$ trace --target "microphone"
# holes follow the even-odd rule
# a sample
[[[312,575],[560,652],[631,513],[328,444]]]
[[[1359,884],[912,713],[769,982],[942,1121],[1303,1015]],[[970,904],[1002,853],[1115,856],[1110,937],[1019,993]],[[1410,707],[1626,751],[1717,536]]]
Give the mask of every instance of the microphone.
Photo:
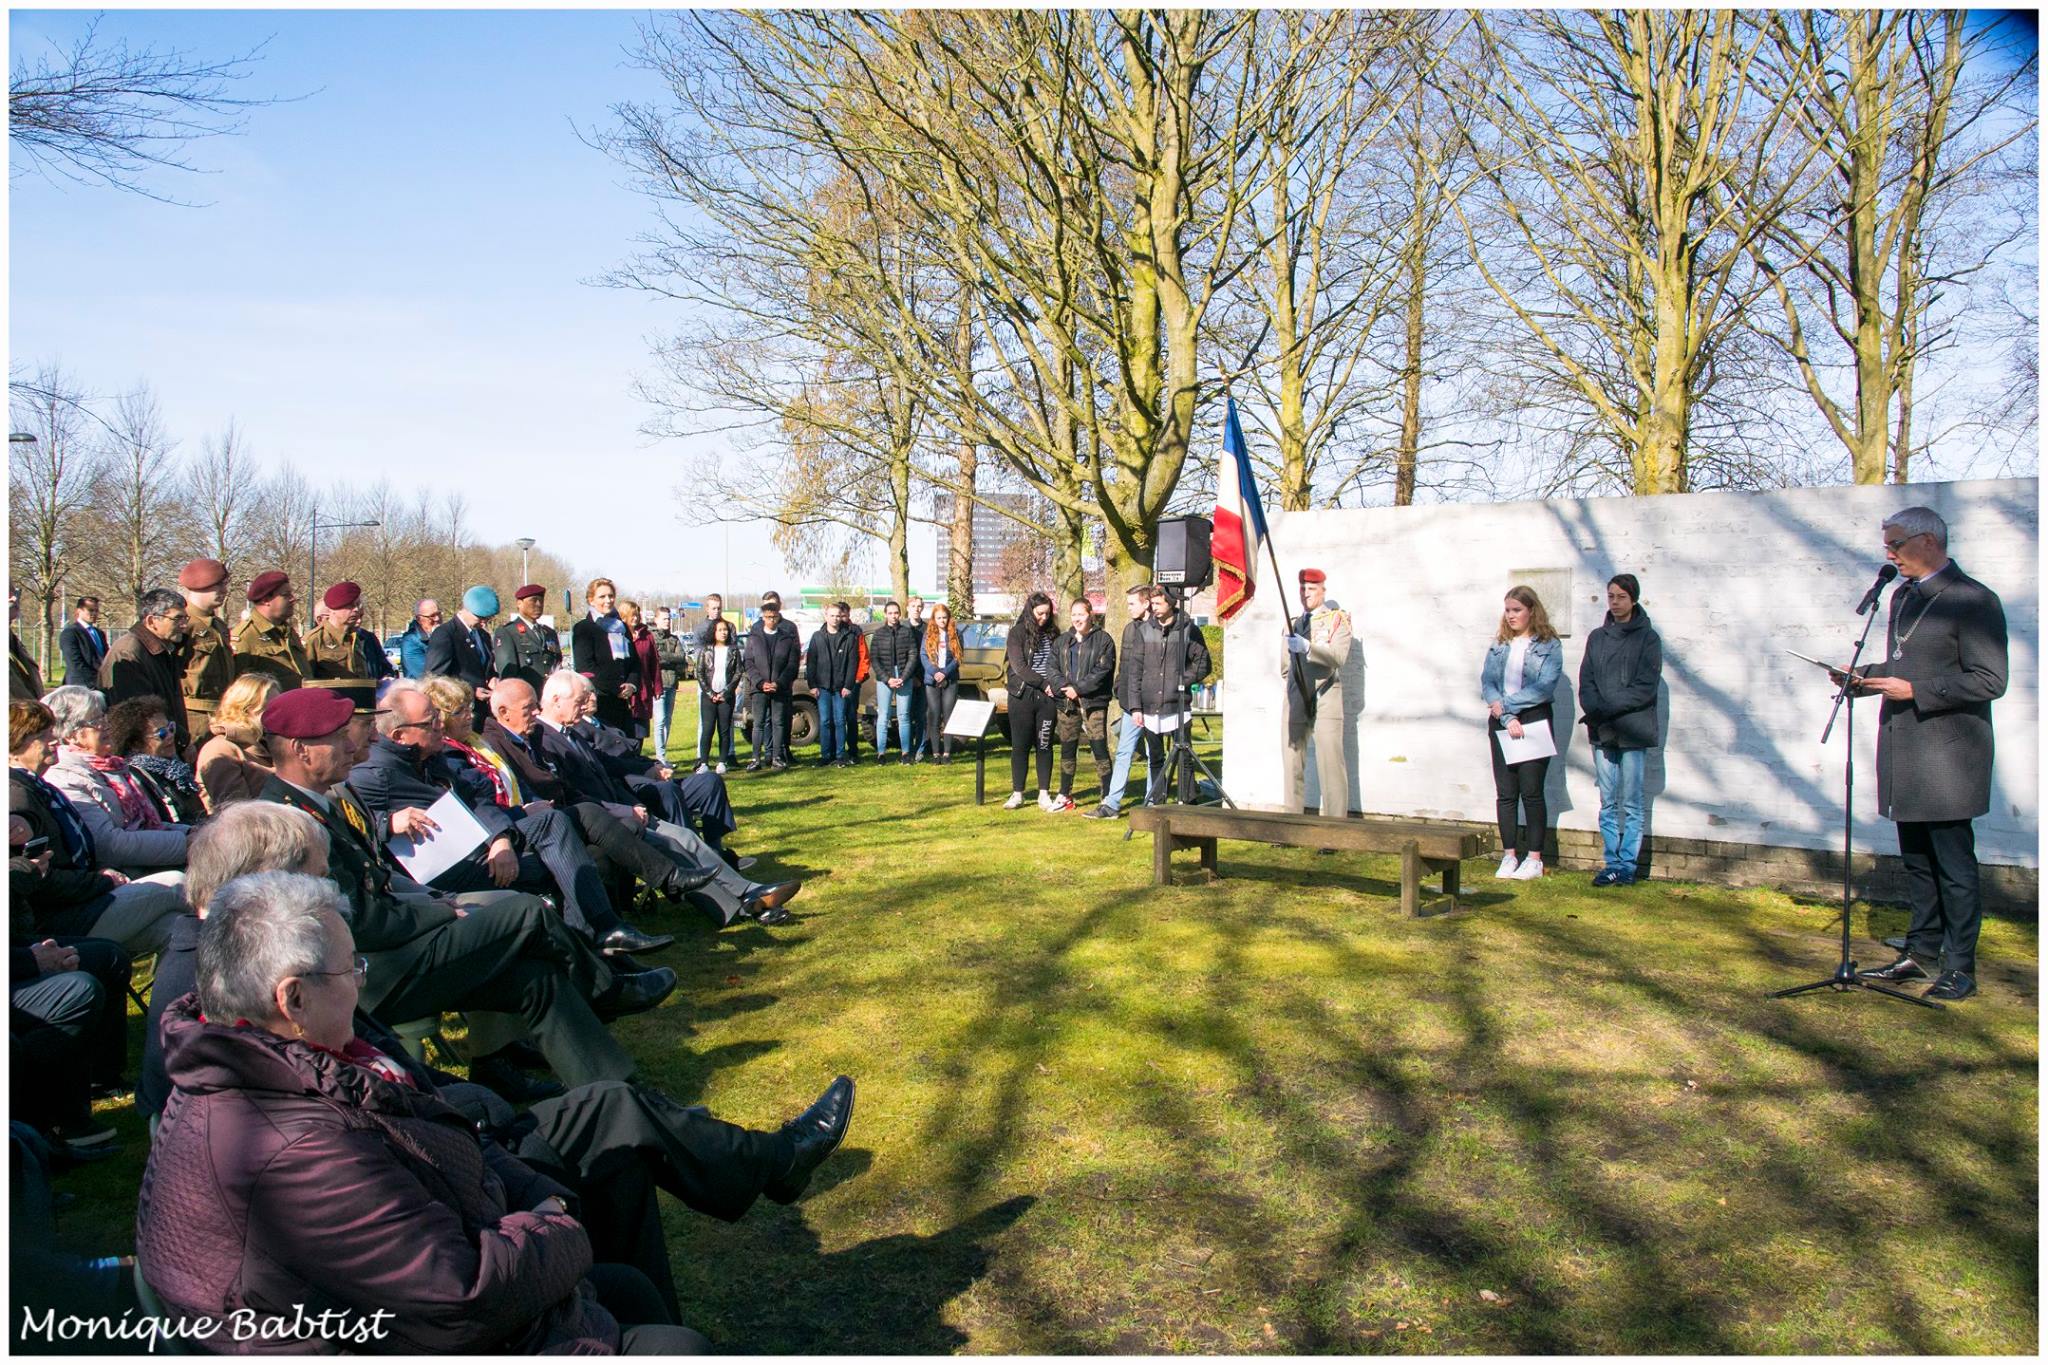
[[[1864,596],[1857,609],[1857,615],[1862,615],[1871,611],[1876,605],[1881,592],[1885,586],[1898,576],[1899,570],[1895,564],[1887,562],[1880,569],[1873,584]]]

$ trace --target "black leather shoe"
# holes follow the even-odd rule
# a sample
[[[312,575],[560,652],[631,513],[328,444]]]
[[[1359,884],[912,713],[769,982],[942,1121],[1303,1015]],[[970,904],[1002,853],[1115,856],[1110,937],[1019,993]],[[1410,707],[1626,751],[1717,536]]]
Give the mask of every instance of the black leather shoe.
[[[1959,1001],[1977,994],[1978,989],[1972,977],[1957,971],[1948,971],[1942,973],[1933,986],[1923,993],[1922,998],[1943,1001]]]
[[[1884,967],[1864,970],[1857,973],[1859,978],[1890,983],[1930,979],[1930,975],[1912,956],[1903,954],[1898,959]]]
[[[687,893],[699,890],[714,880],[716,875],[715,869],[694,867],[686,868],[676,867],[666,883],[660,889],[661,894],[672,902],[681,900]]]
[[[766,766],[761,760],[756,760],[747,764],[745,768],[745,772],[759,772]]]
[[[753,867],[759,861],[752,855],[737,855],[731,849],[721,845],[717,851],[724,862],[735,871],[745,871]]]
[[[628,924],[622,924],[597,940],[600,951],[607,956],[625,953],[652,952],[673,945],[673,936],[647,934]]]
[[[565,1094],[564,1087],[551,1079],[527,1074],[498,1054],[471,1062],[470,1080],[493,1091],[512,1104],[527,1105]]]
[[[791,1204],[801,1197],[814,1173],[841,1144],[849,1127],[854,1103],[855,1087],[851,1078],[843,1075],[836,1078],[814,1104],[797,1117],[784,1125],[782,1131],[793,1137],[795,1152],[790,1168],[781,1176],[764,1184],[762,1193],[779,1203]]]
[[[592,1008],[601,1020],[608,1022],[654,1008],[669,996],[677,987],[678,979],[674,971],[665,967],[619,976],[610,990],[593,1002]]]
[[[783,906],[801,889],[801,881],[792,880],[772,885],[757,885],[742,901],[742,910],[762,923],[773,925],[787,923],[793,918]]]

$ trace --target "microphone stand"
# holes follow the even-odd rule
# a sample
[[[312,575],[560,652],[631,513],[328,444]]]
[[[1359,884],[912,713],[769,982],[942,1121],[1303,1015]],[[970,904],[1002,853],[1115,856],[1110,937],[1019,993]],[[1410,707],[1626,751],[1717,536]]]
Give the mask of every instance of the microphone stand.
[[[1837,967],[1831,977],[1772,992],[1770,998],[1789,998],[1822,989],[1867,991],[1931,1009],[1944,1009],[1942,1003],[1906,993],[1889,985],[1857,976],[1857,966],[1851,957],[1851,918],[1852,890],[1851,859],[1853,818],[1854,710],[1852,695],[1857,667],[1878,613],[1874,589],[1868,614],[1839,687],[1820,743],[1826,744],[1838,716],[1845,716],[1844,800],[1840,953]]]

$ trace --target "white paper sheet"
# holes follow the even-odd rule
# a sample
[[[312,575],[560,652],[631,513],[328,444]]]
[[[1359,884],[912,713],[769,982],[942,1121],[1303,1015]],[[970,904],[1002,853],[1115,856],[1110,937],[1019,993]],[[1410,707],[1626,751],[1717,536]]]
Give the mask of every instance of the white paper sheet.
[[[1554,756],[1557,752],[1553,730],[1550,722],[1545,722],[1524,726],[1522,738],[1516,739],[1505,729],[1496,729],[1494,733],[1506,764],[1511,767],[1526,762]]]
[[[431,836],[394,835],[387,842],[387,848],[413,878],[424,886],[486,844],[489,834],[453,793],[444,794],[427,809],[427,816],[438,826]]]
[[[1166,713],[1154,712],[1145,712],[1142,729],[1147,732],[1164,735],[1172,733],[1180,728],[1182,717],[1178,711]]]

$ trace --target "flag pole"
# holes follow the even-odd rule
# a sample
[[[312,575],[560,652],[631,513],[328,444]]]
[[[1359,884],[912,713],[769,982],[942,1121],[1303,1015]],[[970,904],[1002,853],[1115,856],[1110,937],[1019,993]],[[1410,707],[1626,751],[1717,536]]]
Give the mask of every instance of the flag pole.
[[[1310,692],[1306,674],[1298,656],[1292,653],[1291,642],[1294,635],[1292,608],[1286,596],[1284,576],[1278,559],[1270,524],[1264,539],[1273,573],[1275,588],[1281,603],[1280,623],[1283,631],[1283,647],[1286,652],[1290,678],[1301,700],[1304,711],[1314,711],[1314,700]],[[1227,409],[1234,404],[1230,381],[1226,377],[1225,384]],[[1239,434],[1242,439],[1242,427],[1239,423]]]

